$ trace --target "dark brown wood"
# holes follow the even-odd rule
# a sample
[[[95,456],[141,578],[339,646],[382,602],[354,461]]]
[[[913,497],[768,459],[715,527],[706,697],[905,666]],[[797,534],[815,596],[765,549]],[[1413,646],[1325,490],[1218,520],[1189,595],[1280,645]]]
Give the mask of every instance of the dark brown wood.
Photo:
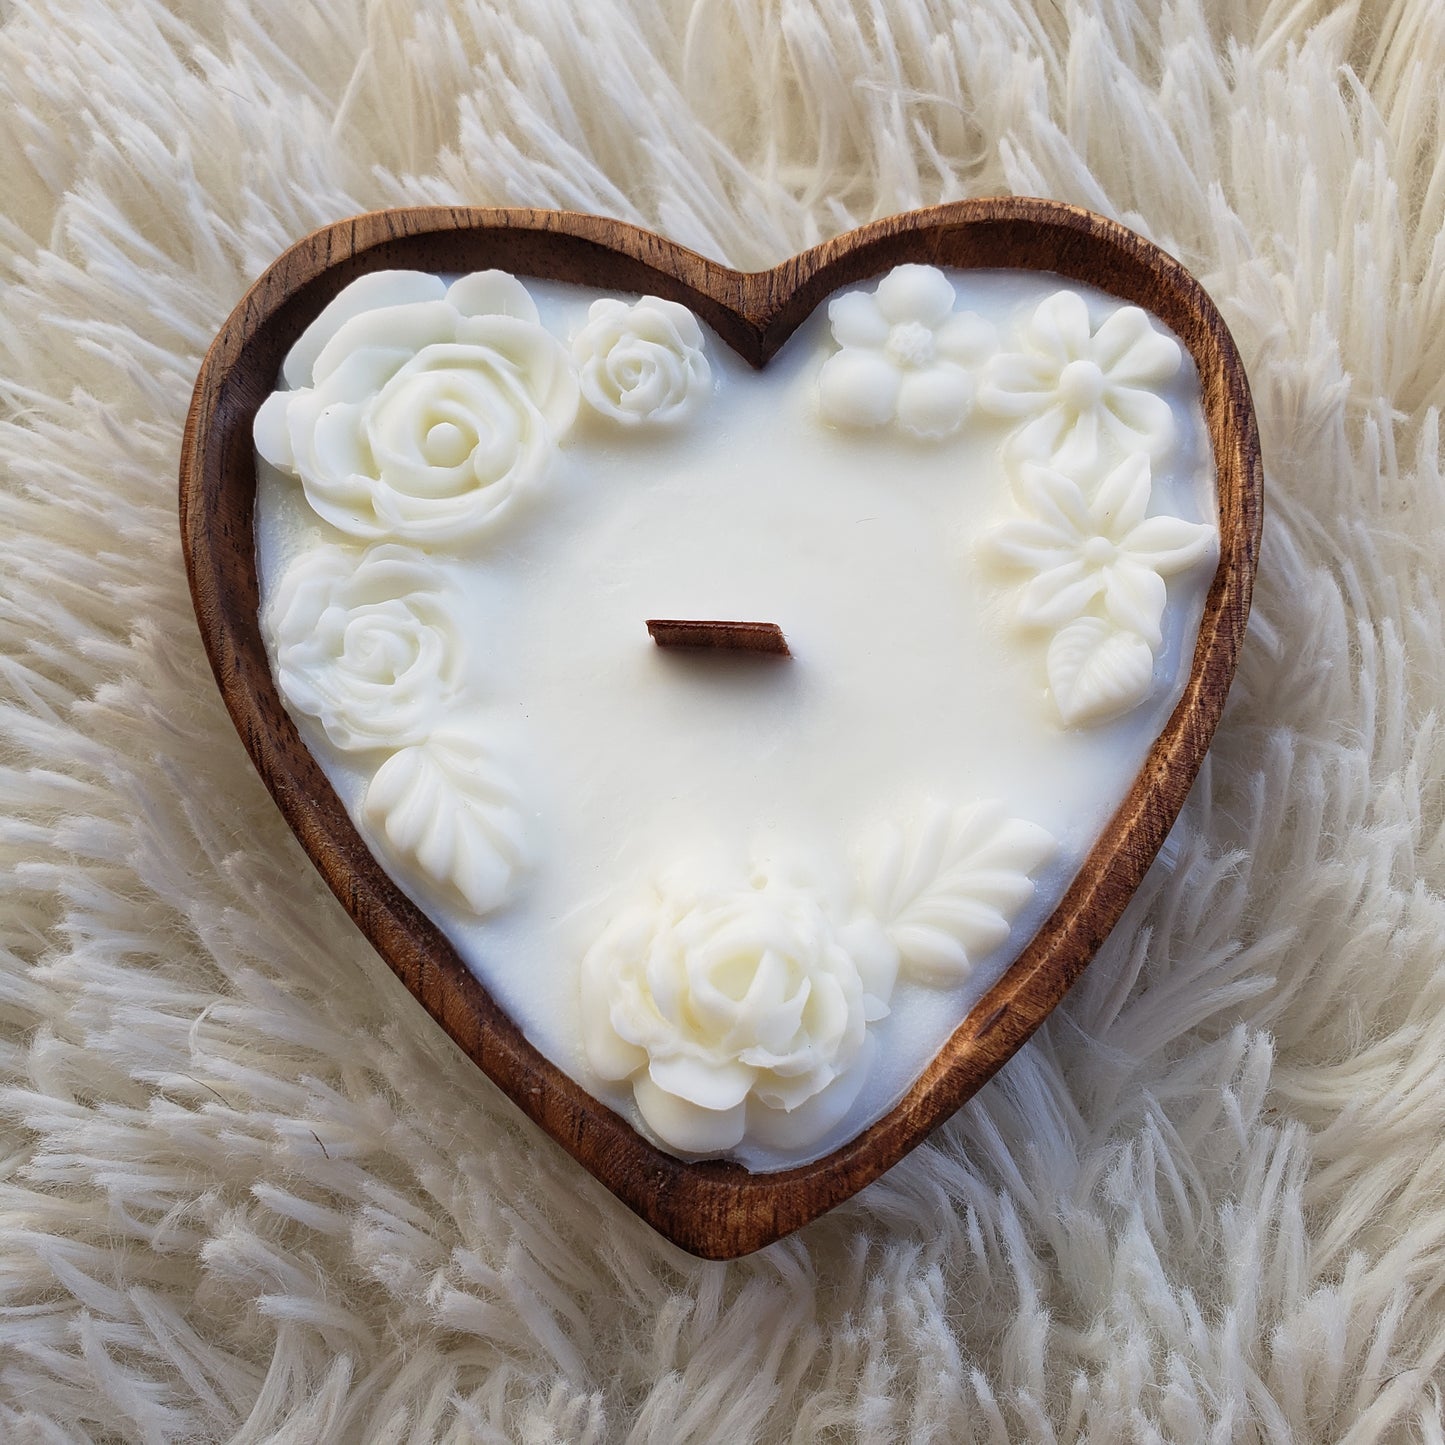
[[[648,619],[645,624],[648,632],[658,647],[694,651],[718,651],[791,656],[791,652],[781,628],[775,623],[759,622],[664,619]]]
[[[1258,439],[1245,372],[1224,323],[1203,289],[1176,260],[1112,221],[1060,203],[1021,197],[966,201],[885,219],[806,251],[770,271],[743,275],[623,222],[547,211],[422,208],[368,214],[318,230],[288,250],[258,280],[225,323],[203,361],[187,422],[180,466],[181,527],[195,609],[220,690],[246,748],[284,816],[334,892],[411,993],[518,1106],[640,1216],[687,1251],[719,1260],[751,1252],[802,1226],[877,1178],[983,1085],[1056,1005],[1111,930],[1177,816],[1218,722],[1245,630],[1262,525],[1262,475]],[[1186,689],[1137,778],[1056,909],[995,986],[977,1003],[913,1087],[886,1116],[822,1160],[783,1172],[755,1175],[732,1163],[685,1163],[655,1148],[537,1053],[467,969],[441,933],[396,887],[372,857],[279,702],[260,638],[252,520],[255,480],[250,428],[288,347],[331,297],[362,272],[394,266],[453,272],[497,266],[519,274],[668,297],[689,306],[753,366],[762,366],[828,294],[906,260],[948,266],[1040,269],[1088,283],[1153,312],[1179,335],[1197,363],[1216,466],[1221,558],[1208,594]]]

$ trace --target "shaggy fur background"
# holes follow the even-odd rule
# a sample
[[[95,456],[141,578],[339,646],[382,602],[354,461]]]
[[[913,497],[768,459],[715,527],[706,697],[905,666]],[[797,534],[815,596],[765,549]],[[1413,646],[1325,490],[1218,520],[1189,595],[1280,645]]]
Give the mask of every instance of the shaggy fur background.
[[[1445,512],[1438,408],[1445,397],[1445,16],[1437,0],[1128,3],[1124,0],[452,0],[0,0],[0,521],[3,768],[0,772],[0,1438],[8,1442],[805,1441],[1440,1441],[1445,1292]],[[211,332],[276,252],[315,225],[369,207],[422,202],[551,205],[625,216],[741,267],[763,266],[864,219],[939,200],[1007,191],[1063,197],[1123,219],[1184,259],[1222,307],[1251,370],[1267,452],[1270,510],[1251,638],[1210,762],[1164,856],[1086,980],[1005,1073],[924,1148],[853,1202],[771,1250],[731,1266],[697,1263],[661,1242],[534,1132],[413,1006],[309,868],[246,762],[200,653],[174,521],[176,456],[190,386]]]

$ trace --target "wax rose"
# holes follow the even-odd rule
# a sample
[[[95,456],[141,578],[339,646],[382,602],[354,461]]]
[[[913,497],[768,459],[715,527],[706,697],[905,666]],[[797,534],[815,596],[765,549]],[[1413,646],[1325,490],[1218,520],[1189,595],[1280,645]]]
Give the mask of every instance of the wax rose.
[[[678,866],[659,879],[651,896],[618,913],[583,959],[582,1014],[588,1058],[601,1077],[629,1081],[644,1120],[666,1145],[692,1153],[727,1150],[749,1135],[770,1138],[786,1132],[796,1144],[825,1131],[856,1094],[868,1024],[886,1014],[898,959],[877,925],[865,919],[840,922],[836,901],[819,889],[762,868],[748,881],[732,882]]]
[[[359,279],[339,295],[293,348],[285,373],[298,389],[273,393],[258,411],[254,432],[257,450],[267,461],[299,479],[312,509],[349,537],[451,546],[471,542],[505,517],[518,497],[538,489],[577,411],[578,391],[569,356],[559,342],[539,324],[535,305],[522,283],[501,272],[476,272],[446,287],[439,278],[407,272],[377,272]]]
[[[599,415],[628,427],[674,421],[710,390],[711,372],[704,353],[704,337],[695,316],[682,305],[654,296],[644,296],[632,306],[616,298],[602,298],[591,304],[587,321],[571,343],[583,398]]]
[[[291,708],[318,720],[330,741],[344,751],[402,748],[423,741],[452,707],[462,685],[464,668],[463,627],[456,599],[422,554],[395,544],[380,544],[360,554],[346,547],[318,547],[298,555],[282,576],[266,612],[266,630],[272,647],[278,688]]]

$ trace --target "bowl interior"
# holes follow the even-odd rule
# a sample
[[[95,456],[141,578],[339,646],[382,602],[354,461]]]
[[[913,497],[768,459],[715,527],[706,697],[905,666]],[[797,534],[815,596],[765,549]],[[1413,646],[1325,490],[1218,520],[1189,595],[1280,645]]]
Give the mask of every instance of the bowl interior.
[[[319,230],[290,249],[255,283],[222,328],[202,364],[186,427],[180,474],[181,529],[197,617],[221,692],[246,748],[282,813],[338,898],[409,991],[516,1104],[636,1213],[682,1248],[713,1259],[744,1255],[796,1229],[878,1177],[983,1085],[1055,1006],[1112,928],[1177,816],[1218,721],[1244,633],[1263,514],[1258,438],[1245,375],[1224,323],[1198,283],[1172,258],[1117,224],[1061,203],[1012,198],[963,202],[882,220],[758,273],[736,273],[648,232],[600,218],[549,212],[432,208],[372,213]],[[752,365],[761,367],[831,292],[907,261],[950,267],[1036,269],[1083,281],[1152,312],[1175,332],[1194,357],[1216,469],[1220,558],[1206,601],[1185,691],[1129,792],[1052,915],[893,1110],[846,1145],[807,1166],[759,1175],[725,1162],[688,1163],[658,1150],[539,1054],[460,961],[450,943],[378,866],[286,713],[272,681],[260,633],[252,519],[256,483],[251,426],[292,342],[336,293],[362,272],[393,267],[450,272],[496,267],[526,276],[664,296],[689,306]]]

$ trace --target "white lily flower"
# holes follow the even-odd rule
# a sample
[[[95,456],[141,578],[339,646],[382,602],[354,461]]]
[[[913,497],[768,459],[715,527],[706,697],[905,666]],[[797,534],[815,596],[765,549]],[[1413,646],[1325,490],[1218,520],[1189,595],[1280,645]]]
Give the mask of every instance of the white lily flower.
[[[1108,449],[1124,456],[1138,451],[1158,460],[1173,441],[1176,424],[1169,404],[1152,389],[1177,373],[1183,356],[1178,342],[1158,331],[1139,307],[1123,307],[1106,318],[1095,332],[1091,330],[1086,302],[1075,292],[1060,291],[1042,301],[1023,328],[1024,349],[993,357],[977,398],[980,409],[1024,423],[1009,441],[1012,452],[1083,476],[1107,458]]]
[[[1146,516],[1152,489],[1150,464],[1146,455],[1131,455],[1105,476],[1091,500],[1071,477],[1052,467],[1025,462],[1019,471],[1018,492],[1027,514],[993,531],[989,543],[996,556],[1036,574],[1023,590],[1018,615],[1027,623],[1058,628],[1080,618],[1100,596],[1105,614],[1118,625],[1141,636],[1154,651],[1162,644],[1161,621],[1166,600],[1165,578],[1217,554],[1217,528],[1167,515]]]

